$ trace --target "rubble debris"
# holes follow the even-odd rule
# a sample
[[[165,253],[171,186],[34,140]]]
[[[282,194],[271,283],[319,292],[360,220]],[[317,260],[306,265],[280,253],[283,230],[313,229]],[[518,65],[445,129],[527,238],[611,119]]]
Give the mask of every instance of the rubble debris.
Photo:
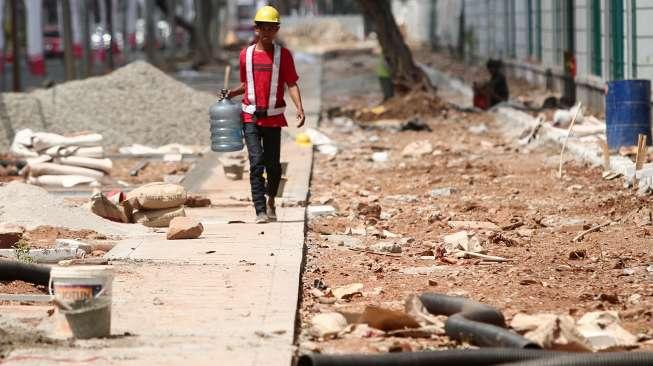
[[[457,191],[455,188],[449,187],[446,187],[442,188],[435,188],[430,191],[429,195],[433,198],[446,197],[450,196]]]
[[[361,290],[365,287],[362,283],[354,283],[347,285],[338,287],[331,289],[331,292],[336,299],[348,300],[357,295],[362,296]]]
[[[186,200],[184,204],[187,207],[198,208],[211,206],[211,200],[207,197],[205,197],[200,195],[188,194]]]
[[[310,332],[314,337],[324,339],[334,338],[347,327],[347,320],[342,314],[335,312],[330,313],[323,313],[317,314],[312,317],[310,322],[311,324]]]
[[[86,254],[84,250],[76,248],[67,248],[42,249],[30,249],[24,254],[18,254],[16,250],[12,249],[0,249],[0,257],[20,260],[28,257],[31,262],[38,263],[56,263],[62,260],[66,260],[76,258],[83,258]]]
[[[21,240],[25,231],[25,228],[19,225],[8,223],[2,223],[0,226],[0,249],[7,249],[11,248],[20,240]]]
[[[433,153],[433,146],[429,141],[425,140],[421,140],[419,141],[415,141],[405,146],[401,153],[402,157],[419,157]]]
[[[487,126],[483,123],[482,124],[471,126],[468,129],[469,132],[476,135],[481,135],[487,133],[489,130]]]
[[[432,115],[440,111],[445,110],[448,108],[437,95],[430,93],[416,90],[404,95],[391,98],[380,105],[372,108],[364,108],[344,113],[352,114],[353,119],[359,122],[373,124],[374,121],[386,119],[407,119],[422,115]]]
[[[577,322],[577,329],[589,342],[593,351],[612,351],[637,347],[637,337],[626,330],[621,326],[618,314],[614,311],[597,311],[584,314]]]
[[[402,330],[408,328],[419,328],[420,324],[411,316],[401,311],[391,310],[376,306],[368,305],[358,320],[358,323],[364,323],[374,328],[384,331]]]
[[[569,127],[575,115],[578,114],[576,118],[576,123],[582,124],[584,120],[584,116],[580,105],[576,105],[567,110],[563,109],[558,109],[554,114],[552,124],[554,127],[563,128],[565,129]]]
[[[55,244],[56,248],[63,248],[78,249],[83,250],[86,254],[90,254],[94,251],[94,247],[91,245],[81,241],[73,239],[56,239]]]
[[[335,156],[339,150],[337,145],[327,136],[323,133],[315,129],[311,128],[306,128],[305,134],[309,137],[311,142],[316,148],[320,153],[331,156]]]
[[[393,253],[397,254],[402,252],[402,248],[399,244],[392,242],[388,242],[384,241],[372,245],[370,248],[373,251],[382,253],[384,252],[389,253]]]
[[[485,253],[485,250],[482,246],[480,240],[476,234],[476,233],[468,231],[461,231],[456,233],[444,236],[444,247],[447,253],[455,254],[456,252],[460,252]]]
[[[516,314],[511,323],[511,327],[532,341],[547,349],[581,352],[613,351],[637,347],[637,337],[633,335],[621,327],[619,318],[616,312],[611,311],[588,312],[576,322],[568,315],[546,314],[538,314],[532,315]]]
[[[329,243],[333,243],[337,246],[342,246],[348,248],[361,248],[363,244],[362,240],[352,236],[348,235],[340,235],[334,234],[332,235],[327,235],[323,236],[325,240]]]
[[[312,218],[320,216],[327,216],[336,214],[336,210],[333,206],[327,205],[312,205],[307,207],[307,214],[309,218]]]
[[[381,151],[383,152],[374,152],[372,155],[372,160],[375,162],[387,162],[389,159],[389,152],[385,151]]]
[[[198,220],[188,217],[174,217],[170,222],[167,234],[167,239],[170,240],[191,239],[195,239],[199,237],[202,233],[204,229],[202,224]]]
[[[530,315],[519,313],[514,316],[510,324],[513,329],[544,348],[549,349],[579,352],[587,352],[592,350],[591,344],[588,341],[577,329],[573,318],[568,315],[544,314],[538,314]]]
[[[368,218],[380,219],[382,209],[380,205],[376,204],[371,204],[363,202],[359,202],[356,208],[358,215]]]

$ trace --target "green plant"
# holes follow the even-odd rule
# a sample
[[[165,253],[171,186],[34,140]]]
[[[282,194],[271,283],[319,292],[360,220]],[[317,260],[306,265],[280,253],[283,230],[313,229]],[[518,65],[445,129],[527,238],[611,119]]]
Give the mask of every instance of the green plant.
[[[20,239],[13,247],[15,254],[17,260],[28,263],[32,263],[33,262],[33,258],[28,254],[30,254],[30,250],[28,242],[24,239]]]

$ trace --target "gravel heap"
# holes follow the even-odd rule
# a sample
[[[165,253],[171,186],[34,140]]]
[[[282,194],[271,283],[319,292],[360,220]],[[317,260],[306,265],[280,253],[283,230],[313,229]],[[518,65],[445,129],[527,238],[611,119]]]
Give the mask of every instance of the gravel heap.
[[[95,215],[85,208],[66,205],[63,200],[50,194],[42,188],[18,182],[12,182],[4,186],[0,186],[0,222],[18,224],[29,230],[45,225],[57,227],[62,227],[74,230],[92,230],[105,235],[115,235],[126,236],[143,234],[148,231],[140,225],[121,224],[112,222]]]
[[[121,68],[108,75],[64,83],[50,89],[40,89],[27,94],[5,93],[0,95],[0,124],[6,132],[0,135],[0,150],[5,150],[10,144],[10,128],[16,131],[21,128],[29,127],[36,131],[44,131],[64,134],[85,131],[102,133],[107,145],[130,145],[134,143],[157,146],[172,143],[203,145],[209,143],[208,109],[216,98],[208,93],[199,92],[175,80],[146,62],[138,61]]]

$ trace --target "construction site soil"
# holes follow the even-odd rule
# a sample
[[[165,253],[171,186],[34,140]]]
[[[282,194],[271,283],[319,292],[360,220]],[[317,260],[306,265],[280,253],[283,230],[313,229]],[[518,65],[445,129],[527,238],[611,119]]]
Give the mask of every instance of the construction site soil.
[[[653,314],[653,258],[651,243],[653,225],[650,197],[639,197],[618,180],[604,181],[601,170],[571,161],[565,164],[563,179],[556,177],[559,148],[551,146],[518,146],[513,139],[505,137],[505,125],[489,113],[467,113],[450,108],[423,119],[433,130],[400,132],[366,127],[344,128],[330,120],[324,121],[321,130],[339,144],[340,152],[334,156],[316,154],[311,189],[311,205],[328,204],[337,208],[337,215],[312,218],[308,226],[306,264],[302,280],[300,352],[313,351],[328,353],[405,351],[464,346],[440,335],[423,338],[348,335],[325,340],[310,335],[311,318],[318,313],[333,312],[360,314],[368,304],[402,311],[408,295],[431,292],[466,296],[499,309],[509,321],[518,313],[556,313],[577,318],[592,310],[617,310],[625,328],[643,340],[651,339]],[[503,230],[475,230],[488,254],[509,259],[504,263],[490,263],[475,259],[437,258],[445,235],[461,231],[450,227],[449,222],[466,220],[496,223]],[[315,289],[333,288],[362,282],[363,288],[359,294],[345,300],[325,301],[316,295]],[[433,151],[420,157],[402,157],[402,151],[410,142],[429,140]],[[399,243],[401,254],[371,252],[370,246],[382,241]],[[365,228],[366,233],[387,231],[399,237],[382,239],[377,235],[351,236],[351,228]],[[576,241],[572,240],[587,228],[604,223],[611,224]],[[332,241],[328,235],[348,235],[357,245]],[[379,162],[372,160],[372,153],[389,151],[389,161]],[[453,187],[451,196],[432,194],[432,189]],[[380,205],[381,215],[371,218],[365,208]],[[332,109],[345,99],[341,94],[336,101],[327,99],[324,104]],[[485,125],[488,130],[474,133],[468,128]],[[653,349],[653,343],[642,341],[640,349]]]

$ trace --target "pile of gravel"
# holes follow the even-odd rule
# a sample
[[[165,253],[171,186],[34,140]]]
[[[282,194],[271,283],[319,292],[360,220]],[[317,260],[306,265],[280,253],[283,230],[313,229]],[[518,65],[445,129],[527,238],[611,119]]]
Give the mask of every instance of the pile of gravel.
[[[105,235],[112,235],[126,236],[137,235],[146,233],[147,229],[140,225],[115,223],[95,215],[85,208],[66,205],[63,200],[50,194],[43,188],[18,182],[12,182],[4,186],[0,186],[0,223],[11,223],[23,226],[30,231],[39,226],[45,226],[62,227],[74,230],[92,230]]]
[[[0,150],[6,150],[11,142],[12,132],[27,127],[37,131],[47,131],[61,134],[88,131],[104,134],[106,145],[129,145],[136,143],[156,146],[171,143],[194,145],[209,145],[208,109],[216,98],[208,93],[199,92],[175,80],[146,62],[138,61],[121,68],[108,75],[64,83],[49,89],[40,89],[27,94],[6,93],[0,94],[0,124],[6,132],[0,135]]]

